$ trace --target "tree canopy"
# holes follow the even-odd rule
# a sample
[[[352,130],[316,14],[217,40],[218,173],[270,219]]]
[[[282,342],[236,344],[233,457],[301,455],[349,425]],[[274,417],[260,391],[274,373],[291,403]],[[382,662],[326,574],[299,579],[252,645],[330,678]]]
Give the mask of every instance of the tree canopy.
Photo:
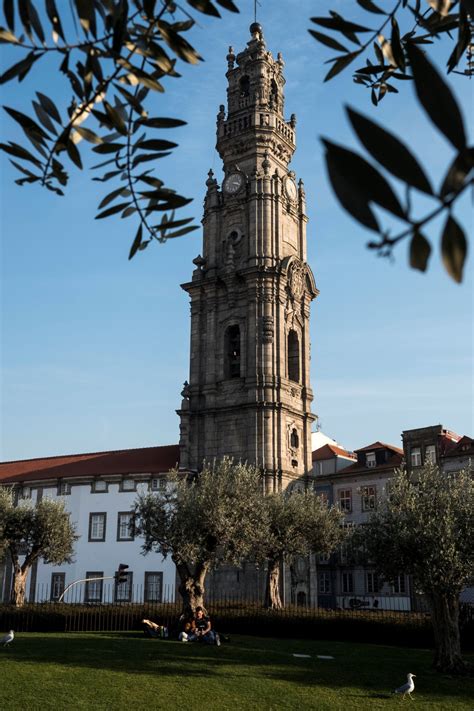
[[[259,534],[262,509],[262,483],[260,471],[255,467],[240,463],[234,463],[232,459],[225,458],[212,464],[205,464],[200,474],[186,475],[175,471],[171,473],[167,490],[162,494],[145,494],[138,497],[135,508],[135,521],[136,533],[144,538],[143,553],[154,551],[166,557],[170,555],[176,566],[180,581],[180,591],[186,612],[194,611],[197,605],[204,606],[205,578],[210,568],[221,563],[239,564],[241,560],[250,554],[253,544]]]
[[[134,216],[138,224],[128,258],[155,240],[159,242],[197,230],[192,218],[176,218],[175,212],[191,201],[167,186],[155,172],[159,158],[169,155],[177,145],[156,132],[184,125],[181,119],[149,115],[149,92],[162,93],[165,89],[164,79],[178,79],[177,60],[197,65],[202,56],[183,36],[195,23],[193,12],[219,17],[219,8],[238,13],[234,0],[105,0],[71,0],[66,9],[52,0],[46,0],[44,12],[34,0],[3,0],[5,24],[0,27],[0,40],[22,56],[0,76],[0,83],[23,79],[32,70],[36,71],[45,57],[55,55],[59,60],[58,70],[72,89],[73,98],[68,107],[57,107],[51,97],[37,90],[31,116],[5,105],[7,114],[19,124],[30,144],[28,148],[11,141],[0,144],[22,176],[15,181],[20,185],[38,183],[61,196],[67,184],[69,164],[82,169],[81,140],[91,144],[100,161],[93,168],[101,172],[94,180],[115,184],[99,203],[97,219]],[[386,97],[398,94],[400,85],[413,81],[419,104],[436,128],[452,146],[453,155],[436,187],[432,176],[402,139],[403,125],[397,135],[347,106],[348,121],[371,160],[322,136],[329,179],[340,204],[362,225],[378,235],[367,246],[383,256],[390,256],[398,243],[409,239],[410,266],[425,272],[432,250],[427,228],[442,216],[441,255],[448,274],[460,283],[467,254],[467,236],[453,209],[473,182],[474,150],[469,141],[460,106],[448,85],[425,54],[439,38],[450,39],[453,45],[447,60],[447,71],[470,77],[474,71],[472,33],[474,22],[474,0],[394,0],[388,10],[372,0],[354,0],[352,7],[367,14],[367,23],[355,22],[330,9],[328,16],[312,16],[311,36],[333,52],[326,82],[357,61],[367,60],[354,71],[354,82],[369,90],[372,103],[376,106]],[[421,215],[412,199],[419,194],[432,205]],[[401,229],[382,223],[378,214],[380,207]],[[401,182],[405,197],[401,200],[392,180]]]
[[[412,575],[417,586],[421,588],[430,602],[436,643],[435,666],[442,671],[458,671],[464,669],[460,651],[459,628],[459,596],[462,590],[474,578],[474,479],[469,471],[446,473],[433,464],[412,470],[412,474],[401,471],[391,480],[388,495],[363,529],[362,534],[367,553],[385,579],[391,581],[402,572]]]
[[[0,548],[8,552],[12,560],[14,576],[12,598],[16,606],[21,606],[25,599],[27,577],[32,565],[42,557],[45,563],[58,565],[72,562],[75,542],[77,538],[73,524],[62,500],[54,500],[44,497],[34,505],[31,500],[25,499],[16,500],[16,495],[14,489],[0,488]]]

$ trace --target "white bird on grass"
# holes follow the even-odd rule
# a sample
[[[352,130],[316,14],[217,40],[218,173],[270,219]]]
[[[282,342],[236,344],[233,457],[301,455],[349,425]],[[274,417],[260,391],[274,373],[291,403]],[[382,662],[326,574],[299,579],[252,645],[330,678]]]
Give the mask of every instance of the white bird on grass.
[[[0,639],[0,645],[1,643],[5,647],[13,641],[14,637],[14,631],[10,629],[10,632],[5,635],[1,638]]]
[[[413,679],[417,675],[408,672],[407,677],[407,682],[395,690],[393,693],[398,694],[402,694],[403,700],[407,694],[412,701],[411,695],[414,690],[415,686]]]

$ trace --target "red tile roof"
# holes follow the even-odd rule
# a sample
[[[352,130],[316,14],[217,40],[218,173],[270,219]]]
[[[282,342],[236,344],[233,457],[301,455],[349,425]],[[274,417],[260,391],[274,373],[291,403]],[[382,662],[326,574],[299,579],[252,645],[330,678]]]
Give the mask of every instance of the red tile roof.
[[[0,463],[0,483],[7,483],[62,478],[120,474],[159,473],[167,472],[179,463],[179,445],[174,445],[84,454],[70,455]]]
[[[330,459],[336,456],[345,457],[345,458],[354,459],[356,458],[354,454],[342,448],[330,444],[326,444],[316,450],[312,454],[312,461],[314,461]]]
[[[336,474],[337,476],[341,475],[344,476],[348,474],[353,474],[362,472],[367,473],[375,473],[391,469],[395,469],[401,466],[403,461],[403,450],[394,452],[392,456],[385,462],[374,467],[367,467],[365,463],[356,462],[340,470]]]
[[[355,452],[359,452],[372,451],[379,449],[388,449],[391,451],[396,452],[403,455],[403,449],[400,448],[393,445],[378,441],[368,446],[355,450]]]
[[[451,442],[451,446],[444,451],[444,456],[464,456],[469,454],[472,455],[474,454],[474,439],[466,435],[457,442]]]

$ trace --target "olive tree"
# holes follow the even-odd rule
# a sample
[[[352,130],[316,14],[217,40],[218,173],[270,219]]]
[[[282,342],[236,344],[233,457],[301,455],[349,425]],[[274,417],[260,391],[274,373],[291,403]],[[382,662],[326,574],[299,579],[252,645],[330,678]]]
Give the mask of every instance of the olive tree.
[[[29,500],[15,501],[15,491],[9,488],[0,488],[0,550],[4,550],[11,558],[13,570],[12,602],[17,606],[23,606],[25,599],[27,578],[33,564],[41,558],[48,564],[58,565],[71,562],[74,550],[74,544],[77,539],[74,526],[62,500],[54,500],[44,497],[35,505]]]
[[[144,538],[142,549],[145,554],[152,551],[171,557],[176,566],[180,582],[179,587],[185,613],[194,612],[197,606],[205,606],[205,582],[208,571],[220,563],[238,564],[249,555],[260,528],[263,495],[261,472],[255,467],[240,463],[234,463],[232,459],[225,458],[212,464],[206,464],[200,474],[183,474],[176,471],[171,473],[167,491],[162,494],[143,494],[138,497],[135,506],[135,533]]]
[[[435,642],[434,667],[440,671],[454,673],[466,670],[461,655],[459,625],[459,595],[474,574],[474,479],[468,471],[445,473],[436,465],[427,465],[410,473],[400,470],[391,482],[388,496],[372,516],[362,534],[368,555],[386,580],[392,580],[402,571],[412,575],[416,584],[421,587],[430,603]]]
[[[265,598],[265,607],[277,609],[283,607],[280,595],[280,573],[283,562],[290,562],[295,556],[304,556],[314,553],[328,554],[340,544],[344,536],[341,513],[334,507],[329,508],[320,498],[311,492],[290,491],[288,490],[267,495],[263,502],[264,514],[259,538],[255,550],[256,559],[269,565]]]

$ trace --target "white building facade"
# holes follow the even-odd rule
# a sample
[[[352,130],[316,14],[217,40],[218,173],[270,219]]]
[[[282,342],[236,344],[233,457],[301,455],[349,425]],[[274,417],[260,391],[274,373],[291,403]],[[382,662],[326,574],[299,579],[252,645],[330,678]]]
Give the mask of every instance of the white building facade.
[[[142,539],[133,537],[130,526],[134,503],[138,495],[150,491],[160,494],[168,484],[166,474],[177,464],[178,446],[168,446],[3,463],[0,466],[0,486],[13,486],[17,497],[31,499],[34,504],[43,497],[62,498],[76,527],[76,533],[79,537],[75,544],[74,562],[58,566],[48,565],[41,560],[34,565],[30,573],[27,588],[27,601],[41,602],[58,600],[65,588],[75,581],[94,578],[108,578],[74,585],[63,598],[67,602],[153,602],[174,601],[176,593],[176,572],[173,562],[156,553],[141,554]],[[10,600],[12,581],[12,568],[7,554],[0,580],[0,600]],[[114,574],[120,563],[128,565],[126,581],[120,585],[115,585]]]

